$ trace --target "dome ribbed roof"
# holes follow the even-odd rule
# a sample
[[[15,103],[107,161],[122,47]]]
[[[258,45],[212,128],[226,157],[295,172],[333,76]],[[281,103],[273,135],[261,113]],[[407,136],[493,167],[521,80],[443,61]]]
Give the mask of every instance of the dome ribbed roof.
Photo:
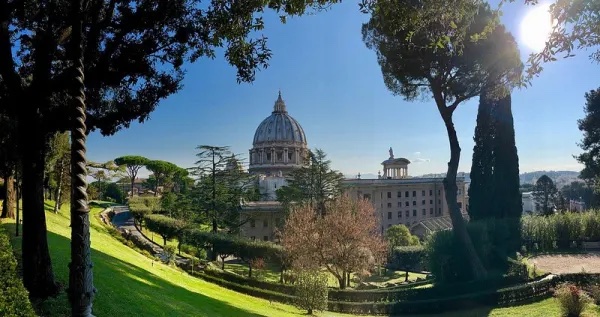
[[[286,107],[280,92],[274,106],[274,110],[270,116],[263,120],[257,129],[254,136],[253,145],[256,146],[264,143],[287,142],[300,143],[306,145],[307,143],[304,131],[300,124],[292,117],[287,112]]]

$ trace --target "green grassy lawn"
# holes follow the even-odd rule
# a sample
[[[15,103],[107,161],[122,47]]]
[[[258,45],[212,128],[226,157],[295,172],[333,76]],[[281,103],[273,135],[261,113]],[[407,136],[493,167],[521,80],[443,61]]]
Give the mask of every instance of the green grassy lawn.
[[[91,212],[92,218],[91,222],[92,256],[94,263],[94,283],[98,291],[94,303],[94,315],[99,316],[224,316],[300,316],[304,313],[293,307],[256,298],[241,294],[192,277],[177,269],[155,262],[122,244],[110,235],[98,219],[99,208],[93,208]],[[64,206],[58,214],[47,212],[48,237],[56,279],[66,286],[68,279],[68,264],[70,256],[70,235],[68,206]],[[558,304],[551,298],[540,302],[516,307],[474,310],[434,315],[447,317],[478,316],[514,317],[521,316],[560,317]],[[69,305],[65,294],[37,305],[41,316],[70,316]],[[3,224],[14,238],[14,222],[4,221]],[[600,311],[595,307],[587,311],[586,317],[600,316]],[[317,316],[349,316],[324,311]],[[18,251],[21,241],[16,237],[12,242]],[[50,209],[52,204],[47,205]]]

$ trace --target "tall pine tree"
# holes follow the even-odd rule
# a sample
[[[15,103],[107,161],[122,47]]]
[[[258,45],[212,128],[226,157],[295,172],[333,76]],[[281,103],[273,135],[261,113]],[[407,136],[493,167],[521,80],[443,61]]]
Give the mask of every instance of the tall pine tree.
[[[471,184],[469,190],[469,215],[472,220],[480,220],[492,218],[519,218],[522,212],[521,195],[519,191],[519,177],[518,156],[515,141],[514,127],[511,106],[511,98],[510,93],[505,93],[499,99],[496,94],[484,94],[480,96],[480,101],[474,139],[475,142],[471,172]]]

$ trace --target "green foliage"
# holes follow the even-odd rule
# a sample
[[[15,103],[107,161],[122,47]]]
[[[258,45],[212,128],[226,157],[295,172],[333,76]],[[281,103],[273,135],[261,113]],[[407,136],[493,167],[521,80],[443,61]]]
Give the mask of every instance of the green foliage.
[[[600,128],[600,88],[585,93],[586,102],[584,108],[585,117],[578,120],[578,129],[583,132],[584,136],[581,142],[578,144],[584,152],[575,158],[581,163],[584,164],[584,168],[581,172],[580,177],[597,189],[600,184],[600,160],[596,154],[600,149],[600,139],[598,136],[598,131]]]
[[[106,199],[110,199],[109,198],[118,203],[124,203],[125,201],[125,194],[122,189],[118,184],[114,183],[108,183],[104,189],[103,197]]]
[[[130,197],[128,203],[128,207],[134,218],[138,223],[142,224],[145,217],[160,210],[160,202],[159,197]]]
[[[385,232],[384,236],[390,248],[393,249],[397,247],[419,245],[420,243],[419,238],[416,236],[411,234],[408,228],[402,224],[394,225],[388,228]]]
[[[176,252],[177,250],[175,246],[171,245],[166,245],[163,247],[164,253],[164,262],[168,264],[172,264],[174,261],[176,256]]]
[[[600,214],[597,210],[592,212],[556,214],[544,217],[536,216],[526,216],[522,218],[522,233],[523,239],[528,245],[528,251],[551,251],[557,248],[563,249],[570,248],[573,242],[585,240],[590,241],[596,241],[600,240]]]
[[[0,228],[0,316],[31,317],[36,316],[29,300],[27,291],[24,287],[17,271],[17,262],[12,251],[12,247],[4,230]]]
[[[427,251],[424,247],[419,245],[420,246],[402,246],[393,248],[392,252],[390,256],[390,261],[389,266],[394,269],[401,270],[412,270],[421,271],[423,267],[426,263],[427,255]]]
[[[499,98],[482,93],[480,100],[474,139],[475,143],[471,171],[471,184],[469,188],[469,214],[471,220],[481,220],[491,218],[505,218],[509,217],[518,218],[522,213],[518,160],[511,106],[511,98],[510,93],[503,97]]]
[[[536,182],[534,189],[532,193],[536,207],[541,208],[543,215],[550,215],[554,213],[554,208],[557,195],[558,191],[553,181],[546,175],[542,175]]]
[[[342,186],[343,174],[338,171],[331,169],[331,162],[323,150],[319,149],[313,151],[309,151],[308,157],[304,160],[304,166],[291,172],[287,180],[288,184],[277,190],[277,200],[281,202],[287,208],[292,203],[307,203],[316,206],[319,213],[323,213],[326,202],[339,196],[342,192]]]
[[[178,166],[170,162],[159,160],[151,160],[145,163],[145,168],[152,172],[154,177],[156,180],[154,190],[157,194],[159,186],[170,187],[172,180],[174,176],[180,169]]]
[[[147,228],[152,231],[162,236],[165,246],[168,239],[169,240],[176,237],[180,237],[182,234],[182,230],[186,227],[186,223],[180,220],[173,218],[168,217],[164,215],[156,214],[149,214],[144,217],[145,223]]]
[[[518,223],[512,219],[503,219],[472,222],[467,223],[467,230],[473,241],[475,249],[485,266],[490,272],[490,276],[501,276],[508,271],[508,258],[514,256],[514,252],[520,241],[518,237],[511,236],[510,232],[518,232]],[[430,271],[439,283],[453,283],[461,281],[467,281],[473,279],[467,261],[465,251],[457,241],[454,232],[449,230],[434,233],[426,243],[427,262]]]
[[[577,317],[581,316],[581,314],[590,303],[592,303],[592,299],[583,291],[573,284],[567,283],[563,283],[557,287],[554,295],[560,304],[563,312],[564,316],[569,317]]]
[[[203,231],[196,229],[191,229],[184,232],[182,242],[200,248],[209,249],[211,246],[217,254],[222,254],[233,255],[247,261],[254,259],[261,258],[273,262],[277,262],[281,257],[283,250],[280,246],[270,242],[249,240],[238,236]]]
[[[295,295],[297,299],[296,305],[300,308],[308,311],[308,314],[312,314],[314,310],[326,310],[327,308],[328,293],[327,282],[327,276],[318,271],[302,271],[298,273],[297,281],[295,285]]]

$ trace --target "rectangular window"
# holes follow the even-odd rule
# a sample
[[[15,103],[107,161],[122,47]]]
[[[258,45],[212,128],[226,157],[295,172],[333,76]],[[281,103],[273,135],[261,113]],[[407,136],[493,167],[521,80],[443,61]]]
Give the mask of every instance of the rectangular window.
[[[265,241],[269,241],[269,237],[268,236],[264,236],[263,239]]]
[[[410,211],[408,210],[405,211],[405,216],[408,217],[410,216]]]
[[[429,195],[432,196],[433,194],[433,190],[430,189],[429,191]]]
[[[266,155],[267,161],[271,161],[271,153],[267,153]]]
[[[407,207],[410,205],[408,201],[406,201],[405,204],[406,208]]]
[[[437,193],[438,193],[439,196],[441,194],[441,190],[439,188]]]
[[[263,227],[268,227],[268,220],[264,220],[263,223]]]
[[[409,191],[405,191],[405,197],[408,198],[409,196]]]
[[[422,190],[422,196],[425,196],[426,195],[426,191],[424,190]]]
[[[412,196],[415,197],[416,197],[416,191],[413,191]]]
[[[401,207],[401,202],[397,202],[397,207]]]
[[[371,195],[369,194],[364,194],[363,197],[363,199],[368,200],[372,199],[371,198]]]
[[[413,206],[416,206],[417,204],[416,200],[415,202],[414,200],[412,203]]]
[[[292,157],[293,153],[292,152],[288,152],[288,161],[292,161]]]
[[[426,216],[426,209],[422,209],[422,216]]]
[[[279,161],[283,161],[283,155],[280,151],[278,154],[277,152],[277,160]]]
[[[433,204],[433,200],[429,200],[431,201],[428,203]]]
[[[390,208],[392,207],[392,204],[391,203],[387,203],[387,207]]]
[[[422,205],[425,205],[426,204],[426,200],[422,200]]]
[[[392,197],[391,193],[392,194],[391,192],[387,192],[387,198],[391,198]]]
[[[392,212],[388,212],[388,219],[392,219]]]
[[[255,227],[255,221],[256,220],[252,219],[250,221],[250,227],[253,228]]]
[[[397,214],[398,218],[402,218],[402,212],[400,211],[399,210]]]
[[[400,198],[402,197],[401,192],[402,191],[398,191],[397,193],[397,197]]]
[[[415,208],[413,211],[413,217],[416,217],[417,215],[417,211]]]
[[[435,208],[430,208],[430,215],[433,215],[434,209]]]

